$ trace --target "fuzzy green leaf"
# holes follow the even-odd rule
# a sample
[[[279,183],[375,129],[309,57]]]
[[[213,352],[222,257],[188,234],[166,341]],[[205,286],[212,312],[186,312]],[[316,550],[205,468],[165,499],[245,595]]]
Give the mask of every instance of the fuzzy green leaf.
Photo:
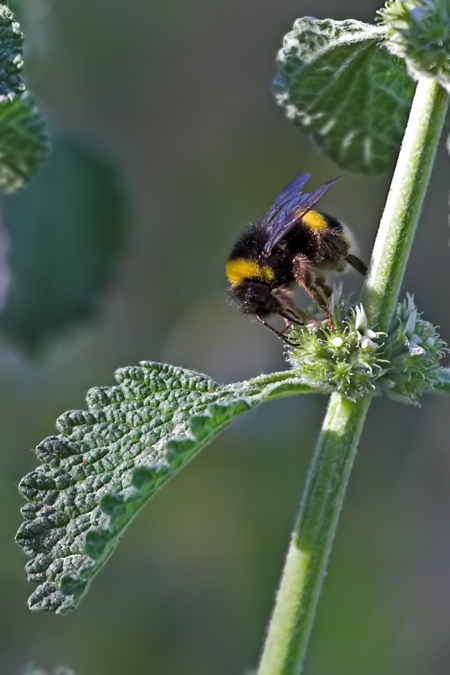
[[[26,92],[21,73],[23,67],[22,50],[23,37],[14,15],[6,5],[0,3],[0,190],[6,193],[18,190],[26,184],[36,172],[49,153],[49,139],[46,125],[30,95]]]
[[[8,336],[32,353],[50,338],[94,311],[101,293],[113,277],[123,246],[126,229],[127,206],[119,173],[111,160],[80,140],[61,134],[55,134],[52,156],[30,186],[19,194],[3,198],[1,205],[3,220],[10,239],[8,255],[12,278],[5,309],[0,316],[0,327]]]
[[[66,412],[57,422],[59,435],[45,439],[36,449],[41,466],[21,480],[20,491],[30,501],[21,509],[25,521],[17,532],[17,541],[32,559],[27,565],[28,578],[39,585],[28,601],[31,609],[63,613],[76,607],[93,577],[105,563],[121,539],[124,530],[147,500],[205,446],[237,417],[267,399],[312,390],[292,373],[279,373],[235,385],[220,386],[205,375],[163,364],[144,362],[140,366],[120,369],[116,373],[117,386],[91,389],[87,397],[88,410]]]
[[[50,150],[50,142],[47,127],[32,98],[27,92],[11,101],[0,103],[0,190],[5,194],[14,192],[24,187],[30,180],[48,157]]]
[[[397,156],[413,97],[415,85],[409,77],[401,60],[391,55],[384,47],[385,29],[353,20],[340,21],[322,20],[306,17],[296,21],[292,31],[286,35],[277,59],[279,69],[274,85],[276,99],[296,126],[311,137],[322,153],[347,170],[369,174],[378,174],[392,167]]]

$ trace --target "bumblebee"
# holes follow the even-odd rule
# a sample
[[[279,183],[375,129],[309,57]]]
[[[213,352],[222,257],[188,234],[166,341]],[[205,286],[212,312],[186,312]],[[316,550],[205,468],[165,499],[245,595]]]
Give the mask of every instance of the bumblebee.
[[[277,198],[263,219],[249,226],[232,248],[226,266],[226,275],[229,283],[228,298],[242,313],[253,317],[285,342],[290,343],[285,333],[294,324],[301,325],[314,320],[307,312],[297,307],[293,300],[291,286],[295,283],[302,287],[329,319],[331,328],[335,329],[333,319],[328,307],[331,289],[326,280],[328,273],[341,273],[351,266],[363,275],[367,273],[367,266],[355,253],[354,241],[350,230],[336,218],[312,209],[340,178],[335,178],[310,193],[300,191],[311,175],[306,173],[294,180]],[[285,327],[280,333],[265,320],[271,315],[278,315],[284,319]]]

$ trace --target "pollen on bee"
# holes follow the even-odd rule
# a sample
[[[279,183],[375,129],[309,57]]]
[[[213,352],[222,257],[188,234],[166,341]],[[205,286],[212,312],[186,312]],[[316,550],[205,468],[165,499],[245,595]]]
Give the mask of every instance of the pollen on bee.
[[[315,211],[311,210],[302,216],[302,222],[308,227],[313,230],[321,230],[327,228],[327,222],[325,218],[319,213]]]
[[[253,280],[269,283],[274,279],[275,275],[273,270],[268,265],[262,265],[256,261],[250,259],[240,258],[229,260],[226,266],[226,275],[231,285],[236,286],[246,279],[255,279]]]

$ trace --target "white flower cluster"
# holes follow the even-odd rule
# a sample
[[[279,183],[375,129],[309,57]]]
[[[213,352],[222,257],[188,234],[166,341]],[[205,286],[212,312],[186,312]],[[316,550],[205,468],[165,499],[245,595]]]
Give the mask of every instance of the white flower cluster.
[[[333,289],[328,309],[334,318],[334,327],[321,314],[314,316],[315,324],[293,327],[290,337],[295,341],[295,346],[286,352],[291,365],[304,379],[325,392],[338,391],[352,401],[363,395],[384,394],[403,402],[417,403],[420,395],[432,390],[439,378],[440,360],[449,351],[432,324],[422,318],[415,305],[413,295],[407,294],[405,301],[398,304],[388,332],[377,332],[370,328],[364,306],[360,304],[352,308],[341,298],[342,288],[341,284]]]

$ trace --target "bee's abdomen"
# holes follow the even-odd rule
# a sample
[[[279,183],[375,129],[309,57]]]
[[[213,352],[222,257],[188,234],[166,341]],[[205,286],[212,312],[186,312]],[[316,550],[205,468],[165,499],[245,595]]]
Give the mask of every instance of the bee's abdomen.
[[[302,216],[302,221],[303,225],[312,230],[316,231],[324,230],[329,226],[328,219],[325,215],[315,211],[311,210]]]

